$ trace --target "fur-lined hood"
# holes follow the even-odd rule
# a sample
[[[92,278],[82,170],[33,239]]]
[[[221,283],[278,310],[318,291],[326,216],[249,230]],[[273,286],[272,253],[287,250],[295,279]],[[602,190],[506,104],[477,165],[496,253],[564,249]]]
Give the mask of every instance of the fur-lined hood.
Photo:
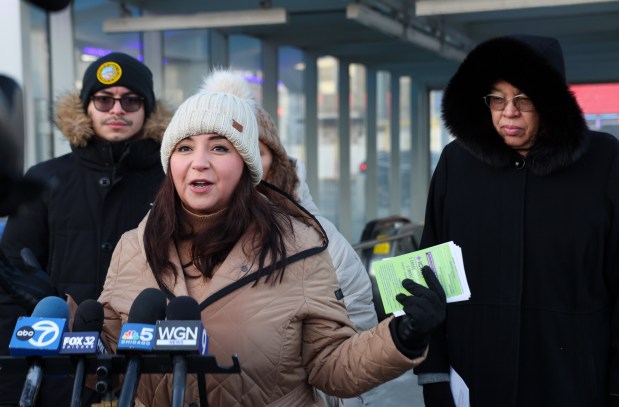
[[[477,158],[496,168],[504,168],[512,164],[516,152],[504,143],[493,127],[490,113],[482,98],[491,91],[494,82],[504,80],[521,90],[533,101],[540,118],[540,130],[535,144],[527,156],[527,166],[536,174],[545,175],[570,165],[582,155],[587,143],[587,128],[582,112],[566,82],[562,50],[558,42],[551,38],[525,35],[516,35],[492,39],[481,44],[471,51],[449,83],[444,93],[442,105],[442,117],[447,127],[458,141]]]
[[[55,123],[65,137],[73,146],[80,147],[85,146],[94,134],[91,120],[84,112],[83,106],[78,92],[71,92],[60,97],[56,104]],[[171,120],[172,112],[162,101],[157,100],[153,111],[146,120],[144,125],[142,138],[150,138],[160,143],[166,128]]]

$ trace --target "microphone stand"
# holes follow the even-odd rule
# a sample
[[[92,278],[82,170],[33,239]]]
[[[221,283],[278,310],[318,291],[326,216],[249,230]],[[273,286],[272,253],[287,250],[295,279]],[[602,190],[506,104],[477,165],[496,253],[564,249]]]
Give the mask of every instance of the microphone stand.
[[[71,407],[81,407],[82,390],[84,385],[85,373],[85,369],[86,367],[84,358],[80,357],[78,360],[75,373],[74,386],[73,386],[71,402]]]
[[[208,401],[206,391],[206,383],[204,374],[198,373],[197,372],[197,376],[199,395],[200,403],[200,407],[208,407]]]
[[[174,373],[174,367],[168,355],[144,355],[134,354],[128,361],[125,355],[87,355],[84,359],[84,374],[96,374],[99,380],[96,385],[96,390],[100,393],[105,393],[106,397],[102,398],[103,405],[107,406],[116,401],[113,389],[113,375],[125,373],[125,382],[120,395],[117,406],[124,407],[132,406],[140,377],[139,373],[147,374],[152,373]],[[232,354],[232,365],[226,366],[219,365],[214,355],[184,355],[184,360],[180,364],[185,374],[177,374],[179,381],[173,380],[173,393],[185,388],[186,374],[197,374],[200,407],[208,407],[206,380],[204,374],[239,374],[241,370],[237,354]],[[70,356],[64,355],[58,355],[40,357],[33,363],[31,357],[15,356],[0,356],[0,381],[5,374],[21,374],[27,371],[29,375],[37,375],[41,379],[43,364],[48,374],[65,374],[72,373],[75,368]],[[28,386],[28,392],[25,387],[22,398],[26,395],[24,402],[20,401],[19,407],[30,407],[34,406],[38,386],[34,386],[35,381]],[[184,401],[181,397],[174,402]]]
[[[173,373],[172,396],[172,407],[184,407],[184,401],[186,385],[187,365],[187,361],[184,355],[180,354],[173,355],[173,366],[174,364]]]
[[[132,355],[127,365],[124,381],[118,403],[118,407],[131,407],[133,404],[136,391],[139,383],[141,366],[142,364],[140,355]]]
[[[31,407],[35,404],[38,393],[41,383],[43,374],[42,370],[42,366],[39,360],[35,359],[27,373],[26,380],[23,387],[19,402],[19,407]]]

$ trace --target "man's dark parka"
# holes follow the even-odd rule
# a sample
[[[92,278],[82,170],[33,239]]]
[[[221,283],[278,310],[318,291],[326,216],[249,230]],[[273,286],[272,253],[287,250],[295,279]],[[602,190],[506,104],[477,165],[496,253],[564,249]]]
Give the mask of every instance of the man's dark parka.
[[[443,119],[456,140],[445,147],[432,179],[421,245],[426,247],[452,240],[461,247],[471,294],[470,301],[449,303],[445,328],[433,336],[427,360],[415,370],[417,374],[448,373],[451,365],[470,387],[470,402],[473,407],[548,406],[605,406],[610,393],[619,394],[619,318],[617,301],[619,292],[619,143],[613,136],[588,130],[577,102],[566,85],[561,48],[554,39],[529,36],[513,36],[490,40],[480,45],[469,54],[446,88],[443,103]],[[535,145],[525,158],[506,145],[493,127],[490,112],[483,99],[498,79],[509,82],[532,100],[539,115],[540,129]]]

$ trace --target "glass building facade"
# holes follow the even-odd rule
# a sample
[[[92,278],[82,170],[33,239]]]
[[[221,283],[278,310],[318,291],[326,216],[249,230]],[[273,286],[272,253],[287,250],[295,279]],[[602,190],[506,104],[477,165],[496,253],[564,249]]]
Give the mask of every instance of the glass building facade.
[[[24,167],[69,152],[70,148],[53,124],[54,101],[61,93],[81,89],[81,78],[88,65],[99,57],[113,51],[125,52],[146,63],[154,74],[156,96],[174,108],[198,89],[204,76],[214,67],[228,66],[243,73],[254,91],[255,97],[277,120],[282,141],[289,154],[303,162],[307,170],[307,181],[314,199],[324,216],[331,220],[352,244],[358,242],[365,224],[372,220],[393,215],[404,216],[416,222],[423,222],[426,197],[431,175],[443,147],[452,139],[440,120],[441,90],[429,88],[415,78],[341,60],[329,55],[308,55],[301,49],[278,45],[252,36],[224,33],[216,29],[152,30],[121,33],[104,33],[105,21],[124,15],[135,17],[152,15],[162,10],[150,10],[103,0],[73,0],[69,9],[50,14],[19,0],[7,0],[11,6],[6,9],[1,21],[5,35],[19,35],[21,48],[14,50],[6,45],[4,66],[14,58],[25,61],[17,75],[24,87],[26,125]],[[590,126],[617,134],[619,109],[592,103],[593,96],[600,88],[574,87],[575,92],[582,103]]]

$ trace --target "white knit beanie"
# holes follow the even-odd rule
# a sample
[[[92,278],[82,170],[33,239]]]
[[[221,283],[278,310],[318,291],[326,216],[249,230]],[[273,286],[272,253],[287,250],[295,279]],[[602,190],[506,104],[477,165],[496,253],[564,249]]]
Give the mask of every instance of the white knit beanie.
[[[167,174],[170,157],[177,143],[190,136],[203,134],[214,133],[224,136],[232,143],[248,167],[252,177],[253,185],[258,185],[262,177],[262,168],[259,147],[258,128],[255,109],[256,103],[251,90],[248,84],[240,73],[227,70],[214,70],[205,78],[202,86],[198,93],[190,97],[179,106],[172,118],[164,134],[161,146],[161,160],[163,169]]]

